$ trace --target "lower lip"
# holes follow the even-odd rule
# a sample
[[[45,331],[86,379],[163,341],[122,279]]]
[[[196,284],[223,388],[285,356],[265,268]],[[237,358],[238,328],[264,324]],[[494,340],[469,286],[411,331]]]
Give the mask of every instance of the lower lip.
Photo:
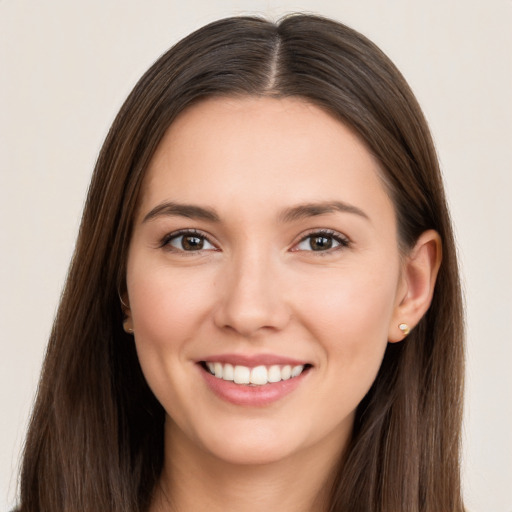
[[[301,384],[309,369],[303,371],[299,376],[291,378],[287,380],[255,386],[236,384],[231,381],[227,381],[216,377],[199,365],[200,370],[210,390],[221,399],[236,405],[260,407],[268,405],[281,399],[291,393]]]

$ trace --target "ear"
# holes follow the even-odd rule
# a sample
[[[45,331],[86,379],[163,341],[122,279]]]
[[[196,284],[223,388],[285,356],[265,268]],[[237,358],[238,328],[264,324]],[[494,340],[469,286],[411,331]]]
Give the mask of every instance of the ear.
[[[389,328],[388,339],[391,343],[403,340],[408,335],[408,329],[412,330],[419,322],[430,306],[438,273],[442,258],[442,243],[439,234],[433,230],[427,230],[419,237],[414,247],[405,258],[402,270],[401,281],[391,324]],[[406,324],[405,327],[400,328],[400,324]]]
[[[128,294],[124,293],[123,295],[119,294],[120,301],[123,314],[123,328],[125,332],[129,334],[133,334],[134,330],[133,329],[133,324],[130,306],[129,303]]]

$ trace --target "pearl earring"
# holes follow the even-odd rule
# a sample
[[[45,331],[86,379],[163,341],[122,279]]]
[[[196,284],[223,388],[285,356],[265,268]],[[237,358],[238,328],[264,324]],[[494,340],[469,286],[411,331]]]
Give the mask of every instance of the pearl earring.
[[[407,323],[400,323],[398,326],[404,336],[406,336],[410,333],[410,329]]]
[[[127,326],[127,321],[126,319],[123,323],[123,328],[125,332],[129,334],[133,334],[134,331],[133,328]]]

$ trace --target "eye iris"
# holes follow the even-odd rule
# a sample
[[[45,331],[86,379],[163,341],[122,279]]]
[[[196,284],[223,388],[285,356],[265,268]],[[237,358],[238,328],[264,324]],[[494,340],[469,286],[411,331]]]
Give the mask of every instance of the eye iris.
[[[184,250],[200,250],[202,249],[204,244],[204,240],[200,237],[192,235],[187,235],[189,236],[183,236],[182,241],[182,246]]]
[[[333,242],[332,237],[320,236],[313,236],[310,240],[310,246],[313,251],[318,251],[327,250],[331,248],[332,248]]]

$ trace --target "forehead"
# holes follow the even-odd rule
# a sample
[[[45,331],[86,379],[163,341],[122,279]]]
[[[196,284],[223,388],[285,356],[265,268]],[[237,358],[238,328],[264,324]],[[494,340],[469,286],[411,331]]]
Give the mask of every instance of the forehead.
[[[182,202],[214,203],[216,207],[228,207],[238,203],[244,198],[243,205],[268,208],[272,205],[281,206],[310,201],[327,200],[343,200],[393,208],[380,178],[381,170],[377,161],[352,130],[317,106],[298,98],[243,97],[239,98],[213,98],[201,102],[183,111],[168,129],[151,161],[144,181],[142,202],[147,208],[163,200],[178,200]]]

